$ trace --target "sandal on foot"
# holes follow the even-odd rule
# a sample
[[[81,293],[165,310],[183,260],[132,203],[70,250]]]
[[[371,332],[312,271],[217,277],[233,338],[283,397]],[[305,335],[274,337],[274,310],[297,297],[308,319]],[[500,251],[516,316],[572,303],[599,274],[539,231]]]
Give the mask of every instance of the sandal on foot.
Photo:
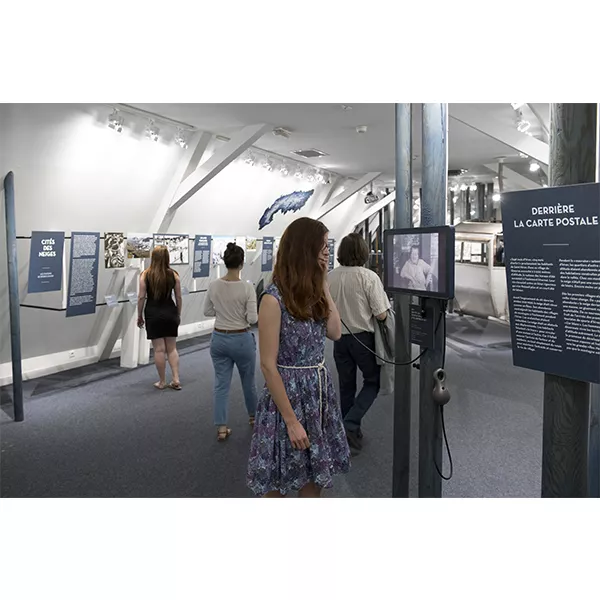
[[[152,385],[158,390],[163,390],[167,387],[166,384],[166,383],[157,382]]]
[[[220,442],[224,441],[231,435],[232,431],[231,429],[227,428],[218,431],[218,435],[217,440]]]
[[[255,423],[255,418],[256,417],[253,416],[249,417],[249,425],[252,427],[254,427]]]
[[[181,384],[178,382],[171,382],[169,387],[173,389],[174,390],[178,391],[182,390]]]

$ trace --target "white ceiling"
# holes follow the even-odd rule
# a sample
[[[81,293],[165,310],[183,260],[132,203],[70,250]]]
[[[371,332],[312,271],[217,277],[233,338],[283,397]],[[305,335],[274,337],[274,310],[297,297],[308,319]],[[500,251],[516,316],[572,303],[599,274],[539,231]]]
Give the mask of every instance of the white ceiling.
[[[315,148],[329,155],[323,158],[303,161],[346,176],[357,178],[367,172],[382,171],[381,182],[392,183],[394,179],[394,104],[351,104],[352,110],[344,110],[339,104],[135,104],[139,108],[190,124],[202,130],[229,137],[242,127],[258,123],[268,123],[275,127],[282,127],[292,131],[290,139],[267,134],[255,144],[258,148],[293,158],[292,151]],[[502,160],[508,163],[516,163],[516,170],[529,178],[528,161],[512,148],[452,118],[452,104],[449,108],[449,169],[468,169],[467,177],[491,181],[494,174],[483,166]],[[498,126],[516,128],[515,112],[509,103],[501,104],[479,104],[463,105],[483,114]],[[413,117],[414,179],[420,180],[421,131],[420,104],[414,104]],[[531,133],[543,139],[543,130],[528,107],[523,106],[524,115],[532,124]],[[548,124],[549,104],[535,104],[536,110]],[[358,134],[355,128],[364,124],[369,128],[365,134]],[[505,189],[510,189],[510,183],[505,181]],[[537,181],[537,177],[532,174],[531,178]]]

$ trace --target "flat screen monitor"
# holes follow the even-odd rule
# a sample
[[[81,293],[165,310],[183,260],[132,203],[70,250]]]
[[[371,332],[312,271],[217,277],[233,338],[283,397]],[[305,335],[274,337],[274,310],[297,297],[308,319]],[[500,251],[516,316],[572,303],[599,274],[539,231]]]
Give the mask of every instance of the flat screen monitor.
[[[415,296],[445,299],[454,298],[455,236],[454,228],[449,226],[433,227],[389,230],[385,231],[384,250],[384,286],[388,292],[409,294]]]

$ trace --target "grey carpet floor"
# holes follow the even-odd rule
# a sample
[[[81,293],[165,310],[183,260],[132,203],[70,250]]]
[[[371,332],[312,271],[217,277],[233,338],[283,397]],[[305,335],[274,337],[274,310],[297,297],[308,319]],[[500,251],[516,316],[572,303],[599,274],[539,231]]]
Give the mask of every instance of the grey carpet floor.
[[[2,497],[250,497],[244,480],[251,433],[244,410],[240,379],[234,375],[230,401],[231,438],[224,444],[217,443],[212,420],[213,372],[205,338],[181,344],[182,391],[156,391],[151,387],[157,376],[152,365],[132,370],[121,369],[115,360],[26,382],[25,423],[13,423],[10,417],[10,388],[0,389],[0,436],[1,440],[0,485]],[[446,410],[446,426],[454,462],[454,477],[443,485],[443,497],[540,497],[542,420],[542,374],[513,367],[507,326],[495,322],[453,315],[448,318],[447,368],[452,399]],[[337,479],[335,487],[324,495],[331,497],[391,497],[393,397],[380,395],[364,421],[365,448],[361,456],[354,459],[350,473]],[[417,496],[417,439],[412,436],[411,496]],[[413,368],[413,432],[418,424],[418,372]],[[330,366],[335,374],[331,344],[328,348]],[[257,368],[257,384],[262,387],[263,379]]]

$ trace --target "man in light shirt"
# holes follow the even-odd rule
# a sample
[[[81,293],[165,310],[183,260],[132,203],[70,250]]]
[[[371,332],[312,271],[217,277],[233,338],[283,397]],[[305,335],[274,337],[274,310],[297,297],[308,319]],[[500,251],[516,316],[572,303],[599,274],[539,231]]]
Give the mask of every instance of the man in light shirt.
[[[334,344],[334,357],[339,376],[341,409],[349,445],[355,455],[362,450],[362,420],[378,395],[380,387],[380,367],[376,361],[375,354],[374,317],[384,321],[391,306],[380,279],[377,274],[364,267],[369,255],[367,244],[359,234],[350,234],[343,239],[338,250],[338,261],[341,266],[330,272],[328,280],[331,294],[342,319],[342,337]],[[357,396],[357,369],[361,370],[363,377],[363,386]]]
[[[432,267],[419,257],[419,246],[412,246],[410,256],[402,268],[400,276],[408,280],[408,289],[425,291],[432,280]]]

